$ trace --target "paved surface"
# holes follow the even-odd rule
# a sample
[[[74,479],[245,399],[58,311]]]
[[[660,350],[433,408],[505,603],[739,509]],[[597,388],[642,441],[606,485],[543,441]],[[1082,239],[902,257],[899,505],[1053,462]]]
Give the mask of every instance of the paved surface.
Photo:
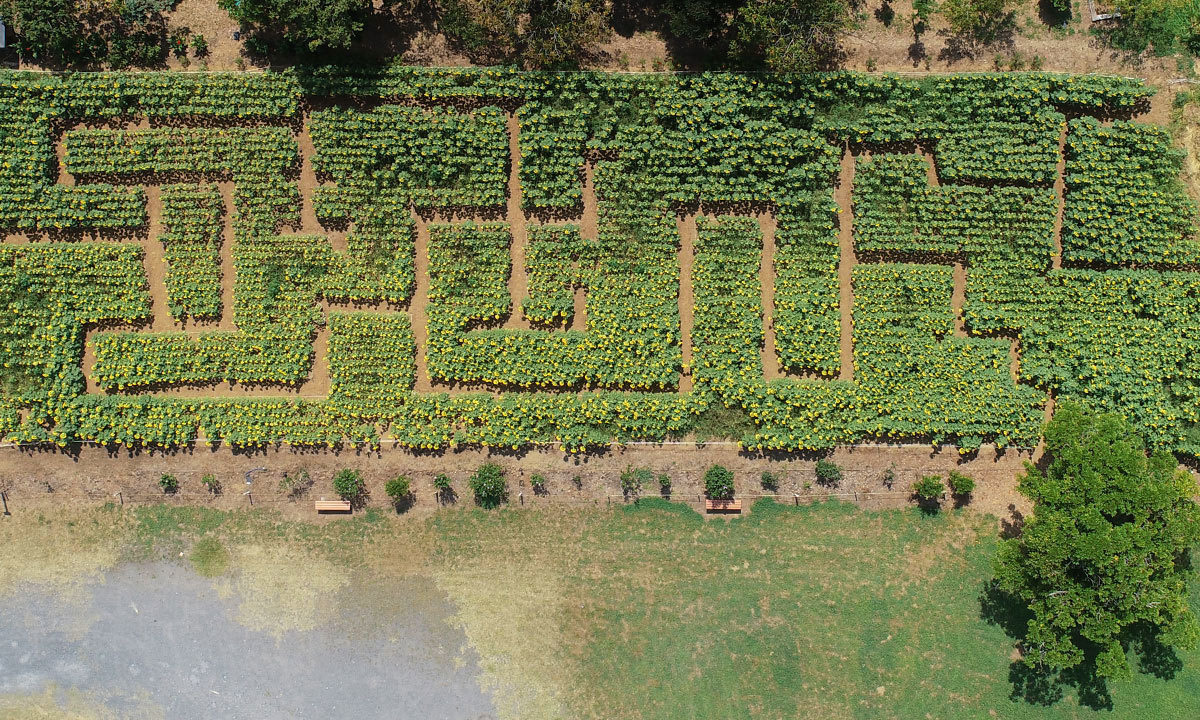
[[[409,580],[373,586],[357,597],[354,583],[338,597],[341,616],[335,623],[310,632],[289,631],[279,636],[250,630],[235,621],[237,596],[221,598],[212,583],[183,567],[164,564],[127,565],[111,571],[104,582],[86,587],[77,597],[61,597],[30,587],[0,600],[0,697],[39,695],[51,687],[62,693],[75,689],[97,698],[116,715],[152,706],[166,718],[215,718],[264,720],[278,718],[411,718],[480,720],[494,716],[491,700],[479,689],[477,659],[467,648],[465,636],[445,622],[453,607],[427,580]]]

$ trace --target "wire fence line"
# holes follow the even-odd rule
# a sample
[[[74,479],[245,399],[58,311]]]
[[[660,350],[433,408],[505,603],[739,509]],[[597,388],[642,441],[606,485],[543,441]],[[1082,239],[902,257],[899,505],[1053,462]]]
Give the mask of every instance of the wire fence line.
[[[129,447],[140,451],[168,453],[175,449],[186,448],[196,449],[203,444],[221,445],[254,451],[276,448],[301,448],[307,450],[328,450],[337,453],[342,449],[329,445],[318,445],[296,444],[286,441],[270,442],[259,445],[235,446],[223,440],[197,437],[187,443],[159,448],[148,446],[125,446],[120,443],[109,444],[89,440],[65,442],[66,447]],[[798,455],[808,453],[823,453],[838,450],[875,450],[920,448],[933,451],[956,447],[948,444],[935,445],[931,443],[859,443],[834,445],[826,450],[751,450],[756,453]],[[693,447],[700,450],[710,447],[734,447],[742,449],[743,445],[739,441],[722,440],[718,441],[680,440],[676,441],[611,441],[605,445],[593,446],[623,449],[629,447]],[[0,449],[36,450],[40,449],[59,450],[60,446],[52,442],[31,443],[0,443]],[[395,437],[386,436],[379,439],[379,449],[405,450],[426,454],[430,451],[411,448]],[[460,450],[496,450],[507,452],[508,446],[487,447],[480,445],[459,445],[455,447],[446,447],[432,452],[450,453]],[[563,443],[556,441],[532,441],[522,446],[536,448],[561,448]],[[1036,451],[1035,447],[1010,445],[999,450],[1011,450],[1018,453]]]
[[[510,496],[509,504],[514,506],[553,505],[596,506],[637,505],[640,500],[658,498],[703,509],[706,498],[702,493],[672,493],[636,496],[612,493],[587,497],[574,497],[567,495],[530,494],[520,491]],[[782,493],[751,493],[735,496],[734,500],[746,500],[751,503],[769,498],[781,503],[796,506],[835,499],[852,500],[856,503],[878,499],[907,501],[913,498],[912,492],[890,490],[878,492],[873,491]],[[108,503],[119,506],[154,505],[194,506],[204,504],[201,498],[135,489],[121,489],[114,492],[90,490],[67,492],[70,497]],[[308,492],[299,497],[281,497],[270,492],[256,493],[251,490],[239,493],[222,491],[204,498],[211,501],[239,495],[245,498],[245,507],[300,505],[329,499],[319,493]],[[441,507],[471,506],[470,501],[461,499],[457,494],[450,495],[440,492],[430,493],[413,493],[413,503],[427,498],[429,503]],[[10,505],[17,507],[21,501],[55,495],[61,491],[51,490],[44,493],[15,493],[11,490],[0,492],[3,514],[11,514]],[[391,505],[358,506],[359,511],[369,509],[387,509]]]
[[[875,70],[841,70],[807,73],[784,72],[767,70],[723,70],[719,71],[679,69],[671,70],[559,70],[518,71],[524,74],[651,76],[728,75],[789,76],[798,77],[813,76],[835,72],[848,72],[875,77],[898,76],[923,77],[954,75],[993,75],[999,71],[975,70],[966,71],[904,70],[885,71]],[[227,75],[266,74],[285,71],[297,66],[277,66],[271,64],[240,70],[175,70],[131,69],[115,71],[97,71],[90,74],[97,74],[101,72],[133,75],[152,74],[207,75]],[[1082,76],[1145,82],[1145,78],[1095,71],[1082,72],[1028,71],[1037,74]],[[429,66],[403,65],[402,67],[426,71],[505,70],[510,66]],[[17,68],[15,72],[60,76],[87,74],[74,71],[37,68]],[[374,66],[316,66],[321,67],[340,67],[351,72],[358,70],[369,72],[389,69],[389,65]]]

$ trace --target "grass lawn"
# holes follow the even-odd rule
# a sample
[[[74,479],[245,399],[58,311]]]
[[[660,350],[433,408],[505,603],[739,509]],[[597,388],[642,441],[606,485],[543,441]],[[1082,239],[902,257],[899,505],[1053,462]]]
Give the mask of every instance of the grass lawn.
[[[614,509],[446,511],[428,520],[389,520],[380,512],[318,525],[287,522],[268,512],[233,513],[162,507],[1,524],[0,540],[26,561],[0,567],[0,596],[13,580],[59,581],[63,573],[38,570],[73,545],[86,547],[96,566],[148,553],[176,557],[183,550],[197,571],[252,594],[257,576],[269,592],[296,594],[262,566],[275,556],[323,567],[328,587],[380,586],[390,577],[431,576],[459,607],[458,620],[476,650],[501,714],[508,718],[1083,718],[1191,718],[1200,702],[1200,652],[1182,655],[1183,667],[1170,682],[1142,673],[1111,687],[1112,709],[1098,711],[1079,705],[1074,688],[1051,706],[1011,699],[1010,665],[1013,642],[1001,627],[981,619],[981,601],[997,540],[995,520],[960,511],[931,517],[912,511],[868,512],[837,503],[795,508],[762,501],[745,518],[707,521],[686,507],[655,499]],[[77,563],[70,571],[95,575],[95,568]],[[50,552],[47,538],[67,538]]]

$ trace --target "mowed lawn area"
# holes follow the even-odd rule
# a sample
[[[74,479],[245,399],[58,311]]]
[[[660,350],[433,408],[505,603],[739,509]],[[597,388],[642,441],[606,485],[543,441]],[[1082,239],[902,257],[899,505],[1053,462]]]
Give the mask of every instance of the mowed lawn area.
[[[486,686],[503,718],[629,718],[1172,718],[1193,717],[1200,700],[1200,653],[1186,653],[1173,681],[1135,670],[1133,680],[1111,686],[1111,710],[1081,707],[1075,688],[1067,687],[1063,699],[1048,705],[1010,699],[1013,641],[1001,626],[980,617],[999,529],[996,519],[969,512],[866,511],[836,502],[798,508],[760,501],[745,518],[705,520],[689,508],[656,499],[614,509],[445,511],[426,519],[398,519],[376,512],[320,525],[292,522],[270,512],[229,512],[162,507],[51,517],[0,524],[0,537],[25,558],[20,565],[0,563],[0,596],[31,567],[50,564],[74,547],[110,566],[121,558],[189,556],[200,573],[252,593],[253,584],[237,581],[264,557],[287,557],[301,567],[316,562],[328,573],[346,567],[350,581],[337,596],[336,613],[360,612],[357,603],[386,603],[388,578],[429,577],[456,603],[459,623],[480,658]],[[100,545],[120,543],[122,554],[97,552]],[[50,536],[73,538],[78,542],[44,543]],[[33,570],[35,577],[55,579],[53,573]]]

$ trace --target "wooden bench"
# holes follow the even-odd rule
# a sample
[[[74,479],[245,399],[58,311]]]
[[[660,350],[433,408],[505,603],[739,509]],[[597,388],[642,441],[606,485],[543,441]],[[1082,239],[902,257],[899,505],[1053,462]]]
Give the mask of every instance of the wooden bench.
[[[328,512],[343,512],[348,513],[352,511],[351,502],[344,500],[326,500],[323,499],[315,501],[315,509],[317,513]]]
[[[741,500],[736,499],[724,500],[720,500],[706,499],[705,504],[706,512],[721,512],[740,513],[742,509]]]

